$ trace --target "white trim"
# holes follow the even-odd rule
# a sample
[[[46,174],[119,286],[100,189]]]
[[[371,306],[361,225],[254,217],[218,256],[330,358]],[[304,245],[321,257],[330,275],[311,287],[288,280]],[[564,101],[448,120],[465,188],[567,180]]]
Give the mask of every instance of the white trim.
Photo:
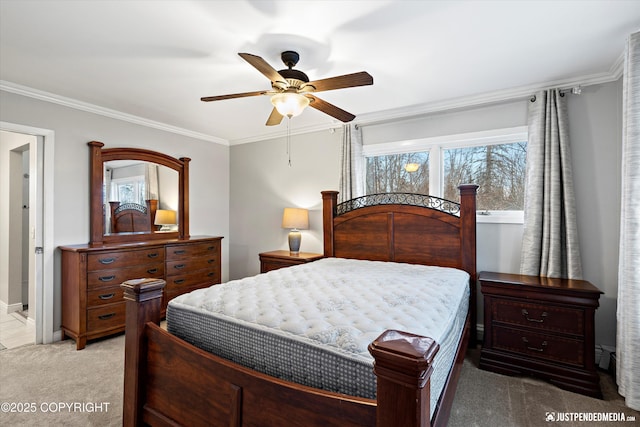
[[[527,140],[528,136],[528,126],[517,127],[475,132],[408,140],[366,145],[363,146],[363,153],[365,157],[370,157],[391,154],[397,154],[411,152],[427,151],[436,147],[445,146],[448,148],[455,148],[473,146],[480,146],[515,142]]]
[[[47,344],[53,342],[54,338],[53,322],[54,300],[54,255],[55,251],[54,240],[54,154],[55,134],[53,130],[39,128],[0,121],[0,130],[44,137],[44,154],[43,177],[44,187],[42,240],[44,250],[43,255],[42,280],[36,283],[36,343],[42,343]]]
[[[479,211],[476,217],[476,223],[489,223],[512,224],[524,224],[524,211],[487,211],[489,214]]]
[[[413,119],[423,115],[460,108],[472,107],[507,101],[527,98],[537,91],[554,88],[568,89],[577,86],[587,86],[608,83],[617,80],[621,77],[624,53],[612,65],[609,71],[578,77],[547,82],[452,99],[369,113],[359,114],[355,123],[359,125],[369,125],[401,120]],[[229,141],[225,139],[177,127],[113,110],[6,81],[0,79],[0,89],[9,92],[89,112],[202,140],[218,143],[226,146],[237,145],[284,137],[288,134],[285,129],[268,135],[259,135]],[[298,135],[332,129],[341,127],[342,123],[332,119],[331,122],[294,129],[290,129],[290,135]]]
[[[229,141],[225,139],[197,132],[129,114],[88,103],[47,92],[31,88],[7,81],[0,80],[0,90],[60,105],[120,120],[185,136],[229,146]]]
[[[20,303],[8,304],[4,303],[6,302],[0,301],[0,312],[7,314],[11,314],[10,313],[22,311],[23,307],[23,305],[21,301]]]

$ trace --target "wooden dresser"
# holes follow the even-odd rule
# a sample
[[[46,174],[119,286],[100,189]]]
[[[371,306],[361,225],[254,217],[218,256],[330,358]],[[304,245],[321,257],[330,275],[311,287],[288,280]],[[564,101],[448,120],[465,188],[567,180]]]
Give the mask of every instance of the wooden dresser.
[[[599,303],[600,291],[588,281],[549,278],[488,272],[482,272],[479,276],[484,302],[484,341],[481,353],[480,368],[508,375],[527,374],[542,378],[564,389],[594,397],[602,398],[598,375],[595,364],[595,346],[594,315]]]
[[[314,253],[300,252],[297,254],[292,254],[287,250],[278,250],[259,254],[260,264],[260,272],[265,273],[269,271],[314,261],[323,257],[323,254]]]
[[[184,240],[158,240],[127,244],[110,244],[94,247],[87,245],[60,246],[62,257],[62,328],[63,338],[68,337],[75,339],[77,350],[84,349],[86,341],[124,331],[125,325],[125,304],[120,284],[127,280],[139,278],[162,278],[167,282],[163,299],[163,314],[169,300],[180,294],[221,282],[221,237],[192,237]]]

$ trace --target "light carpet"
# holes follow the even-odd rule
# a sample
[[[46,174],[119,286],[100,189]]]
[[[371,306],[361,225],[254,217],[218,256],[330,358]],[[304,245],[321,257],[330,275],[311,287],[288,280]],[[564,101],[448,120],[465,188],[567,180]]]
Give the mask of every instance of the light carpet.
[[[119,426],[122,422],[122,403],[124,348],[124,336],[120,336],[90,343],[84,350],[76,351],[74,342],[70,340],[49,345],[32,345],[0,352],[0,402],[4,404],[0,416],[0,426]],[[617,393],[610,375],[602,373],[601,379],[605,400],[599,400],[562,390],[545,382],[529,378],[509,377],[477,369],[479,350],[473,349],[468,352],[458,385],[448,427],[520,427],[550,426],[554,424],[546,421],[547,415],[571,412],[610,412],[623,413],[640,421],[640,413],[626,407],[622,398]],[[603,423],[587,422],[561,422],[562,426],[597,426]],[[621,425],[639,425],[632,421]]]

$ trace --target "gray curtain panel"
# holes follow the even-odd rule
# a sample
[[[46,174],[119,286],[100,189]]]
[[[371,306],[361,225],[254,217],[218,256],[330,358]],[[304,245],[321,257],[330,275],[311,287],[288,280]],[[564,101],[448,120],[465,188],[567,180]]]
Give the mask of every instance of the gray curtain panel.
[[[538,92],[529,102],[528,119],[528,131],[529,137],[527,149],[526,182],[524,214],[524,228],[520,272],[527,275],[581,279],[582,271],[577,228],[568,127],[568,119],[566,99],[558,89]]]
[[[343,133],[342,144],[341,167],[340,185],[338,199],[341,202],[364,195],[364,163],[362,133],[357,125],[346,124],[342,126]]]
[[[627,406],[640,411],[640,31],[629,36],[627,44],[623,82],[623,107],[622,158],[621,225],[618,278],[617,318],[617,364],[616,368],[619,393],[624,396]]]

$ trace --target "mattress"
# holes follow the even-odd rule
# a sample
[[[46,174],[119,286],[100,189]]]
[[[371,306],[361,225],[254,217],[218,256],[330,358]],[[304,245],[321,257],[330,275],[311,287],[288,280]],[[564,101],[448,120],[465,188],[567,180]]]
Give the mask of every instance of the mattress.
[[[469,298],[469,274],[458,269],[387,262],[331,258],[320,260],[233,281],[184,294],[170,301],[167,310],[167,328],[169,332],[200,348],[260,372],[304,385],[354,396],[376,398],[376,378],[373,372],[373,359],[367,349],[368,345],[386,329],[395,329],[431,337],[441,346],[435,358],[431,384],[431,416],[453,363],[467,314]]]

